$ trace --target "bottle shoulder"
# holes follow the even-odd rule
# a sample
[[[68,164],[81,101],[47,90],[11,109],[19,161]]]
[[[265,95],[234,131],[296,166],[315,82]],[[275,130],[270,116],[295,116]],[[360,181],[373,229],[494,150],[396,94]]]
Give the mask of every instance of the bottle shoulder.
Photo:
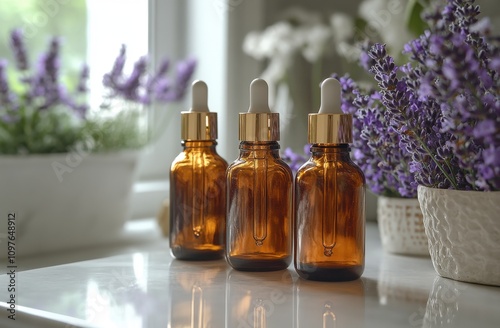
[[[184,151],[179,154],[176,157],[173,161],[171,166],[172,170],[178,168],[187,167],[185,166],[191,167],[195,162],[196,164],[203,163],[207,168],[208,166],[214,169],[219,168],[225,171],[229,165],[225,159],[215,152],[199,151]]]
[[[280,158],[271,157],[267,159],[267,172],[282,172],[287,175],[291,177],[293,176],[292,172],[289,166]],[[252,159],[246,159],[240,157],[228,166],[228,172],[243,171],[255,171],[255,166],[256,160]]]
[[[330,163],[329,168],[337,170],[337,176],[346,179],[351,180],[351,183],[358,185],[365,185],[365,178],[361,169],[353,161],[333,161],[319,160],[310,158],[306,163],[301,166],[297,172],[296,177],[297,182],[308,180],[308,182],[315,181],[324,176],[325,169],[327,169],[327,163]]]

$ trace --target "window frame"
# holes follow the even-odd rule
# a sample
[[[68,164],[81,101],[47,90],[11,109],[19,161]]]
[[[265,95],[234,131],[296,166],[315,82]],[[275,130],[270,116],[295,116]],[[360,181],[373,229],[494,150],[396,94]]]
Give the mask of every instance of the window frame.
[[[232,162],[238,154],[237,125],[238,113],[246,111],[249,99],[248,92],[248,84],[261,72],[261,65],[242,53],[241,42],[248,31],[259,29],[263,26],[264,1],[221,0],[207,1],[149,0],[149,53],[152,65],[156,66],[160,59],[166,56],[174,62],[196,53],[198,63],[193,79],[203,79],[209,85],[209,106],[212,111],[218,112],[219,137],[217,150],[228,162]],[[165,126],[165,130],[158,139],[145,149],[139,163],[139,177],[134,186],[132,197],[131,219],[150,218],[157,214],[163,201],[168,198],[168,181],[171,162],[181,150],[180,139],[180,111],[189,109],[191,94],[189,90],[183,102],[168,107],[155,105],[150,108],[150,123],[156,123],[162,116],[165,110],[172,111],[169,121]]]

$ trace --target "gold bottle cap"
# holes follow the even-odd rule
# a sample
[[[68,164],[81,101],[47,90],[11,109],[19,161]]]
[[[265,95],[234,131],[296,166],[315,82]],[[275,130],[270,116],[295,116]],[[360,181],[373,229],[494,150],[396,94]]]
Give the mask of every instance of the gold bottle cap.
[[[321,86],[321,106],[318,113],[309,114],[308,121],[308,142],[312,144],[322,143],[327,144],[341,144],[352,143],[352,115],[343,113],[341,109],[341,84],[335,79],[329,78],[324,80]]]
[[[209,111],[207,103],[208,97],[208,89],[206,83],[200,80],[198,80],[193,82],[192,87],[192,106],[189,111],[185,111],[181,112],[181,139],[184,140],[196,141],[209,140],[213,140],[217,139],[217,113]]]
[[[239,113],[239,141],[278,141],[280,137],[279,124],[279,114],[270,112],[268,101],[268,84],[262,79],[254,79],[250,86],[250,105],[247,113]]]

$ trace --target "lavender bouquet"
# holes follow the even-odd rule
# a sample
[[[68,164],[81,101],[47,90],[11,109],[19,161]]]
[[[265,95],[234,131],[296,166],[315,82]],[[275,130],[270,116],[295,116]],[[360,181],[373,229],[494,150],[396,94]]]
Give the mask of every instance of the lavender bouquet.
[[[500,190],[500,79],[500,38],[491,36],[488,20],[478,20],[479,6],[475,6],[473,0],[448,0],[446,5],[424,16],[430,28],[422,35],[405,46],[404,52],[411,56],[409,63],[398,67],[387,53],[384,45],[375,44],[368,53],[373,62],[371,70],[380,89],[380,100],[385,108],[380,112],[387,127],[387,135],[394,133],[408,170],[415,179],[408,184],[415,189],[418,184],[438,188],[487,191]],[[404,187],[407,181],[401,181]]]
[[[407,149],[400,147],[400,137],[397,131],[392,127],[389,119],[384,115],[386,111],[382,99],[382,94],[378,91],[373,89],[363,90],[351,79],[347,76],[341,77],[334,75],[340,82],[343,90],[342,109],[345,113],[353,114],[353,131],[354,141],[352,146],[353,150],[353,160],[358,164],[365,174],[367,184],[371,191],[377,194],[389,197],[404,197],[411,198],[416,197],[416,185],[414,176],[409,167],[411,156]]]
[[[472,0],[448,0],[445,6],[437,7],[423,18],[430,28],[422,35],[405,46],[403,52],[409,56],[409,62],[398,67],[388,53],[385,45],[375,44],[360,55],[360,65],[370,72],[378,85],[378,89],[362,89],[347,75],[343,77],[335,76],[341,83],[343,91],[342,110],[354,116],[353,159],[364,171],[369,188],[376,194],[393,197],[416,197],[418,185],[466,190],[500,190],[500,106],[499,91],[500,55],[499,38],[491,36],[488,19],[478,20],[479,10]],[[305,159],[287,149],[285,156],[293,166],[300,166]]]
[[[153,74],[148,74],[147,57],[142,57],[136,62],[130,76],[124,73],[126,58],[126,46],[122,47],[111,71],[103,76],[104,98],[100,109],[90,109],[88,103],[88,94],[87,81],[89,77],[89,67],[85,64],[81,70],[78,82],[71,90],[63,81],[60,64],[61,40],[55,37],[50,40],[48,50],[39,56],[35,66],[31,66],[21,30],[13,30],[10,36],[10,43],[15,59],[15,69],[12,75],[7,74],[8,65],[6,59],[0,59],[0,154],[59,153],[72,151],[78,145],[94,152],[138,148],[148,142],[147,130],[138,123],[142,115],[141,108],[154,102],[170,103],[182,100],[196,65],[192,58],[177,63],[175,79],[168,78],[169,62],[165,59]]]

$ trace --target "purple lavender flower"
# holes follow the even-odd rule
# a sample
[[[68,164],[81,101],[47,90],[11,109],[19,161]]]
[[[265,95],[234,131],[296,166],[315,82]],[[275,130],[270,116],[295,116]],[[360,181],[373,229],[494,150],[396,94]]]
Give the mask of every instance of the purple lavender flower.
[[[372,45],[368,40],[366,40],[359,46],[361,47],[361,51],[359,59],[359,65],[368,72],[372,66],[374,63],[372,58],[368,55],[368,52]]]
[[[16,109],[20,106],[31,106],[38,110],[49,110],[54,107],[65,106],[72,109],[78,117],[84,118],[89,106],[85,103],[78,103],[60,82],[60,52],[61,42],[59,38],[53,37],[50,41],[48,50],[39,57],[34,73],[23,74],[20,78],[21,82],[26,85],[27,91],[20,99],[20,103],[11,104],[11,109]],[[21,72],[25,73],[29,69],[26,50],[22,37],[22,33],[18,28],[11,33],[11,44],[16,60],[16,68]],[[87,93],[86,83],[89,75],[88,66],[85,65],[82,70],[77,88],[76,93]],[[18,121],[13,112],[3,115],[3,122],[14,123]],[[11,101],[15,98],[12,93],[5,93],[8,87],[6,83],[2,88],[5,94],[10,94],[5,100]],[[5,65],[1,68],[5,71]]]
[[[39,109],[47,109],[60,103],[63,97],[62,97],[65,92],[64,87],[60,85],[59,79],[60,59],[60,39],[55,37],[51,39],[48,51],[40,56],[37,65],[37,70],[32,81],[29,99],[37,98],[39,99],[43,99],[43,103],[39,105]]]
[[[132,72],[128,79],[125,80],[123,84],[117,86],[117,90],[125,99],[135,101],[139,100],[140,91],[141,83],[143,79],[146,74],[147,66],[147,57],[141,57],[135,64]]]
[[[84,137],[88,137],[87,124],[94,125],[93,121],[86,122],[86,115],[89,108],[87,101],[89,70],[87,65],[83,66],[75,89],[70,92],[62,82],[60,65],[61,61],[60,57],[61,43],[58,37],[53,37],[50,41],[48,50],[39,56],[34,67],[30,67],[21,31],[17,29],[10,34],[10,44],[14,55],[18,80],[22,83],[12,91],[7,80],[7,61],[0,58],[0,134],[6,134],[9,138],[0,138],[0,151],[8,153],[45,152],[63,152],[69,150]],[[107,100],[118,98],[134,103],[148,104],[155,100],[171,102],[179,100],[184,94],[195,66],[195,61],[188,61],[179,67],[177,78],[173,84],[167,76],[169,66],[167,61],[162,62],[158,69],[150,76],[147,72],[147,61],[145,57],[139,59],[130,75],[124,75],[126,49],[123,45],[110,73],[104,75],[103,84],[107,89]],[[68,109],[84,124],[76,127],[71,124],[71,119],[55,109]],[[170,97],[158,97],[169,93]],[[52,131],[46,127],[54,126]],[[41,120],[50,120],[41,124]],[[51,138],[45,138],[48,132]],[[27,130],[29,135],[24,135]]]
[[[80,74],[78,84],[76,89],[77,93],[85,93],[89,91],[87,85],[89,77],[89,66],[85,64],[82,68]]]
[[[453,170],[453,166],[437,156],[438,151],[444,154],[446,150],[440,151],[446,144],[440,143],[441,139],[450,140],[452,136],[441,131],[441,122],[439,115],[440,107],[429,97],[419,97],[420,85],[413,83],[408,83],[408,78],[399,78],[397,74],[400,69],[393,64],[393,59],[381,50],[385,46],[375,45],[370,52],[370,56],[375,59],[376,63],[371,70],[381,90],[382,102],[387,110],[384,113],[385,119],[398,135],[400,139],[399,146],[410,154],[412,160],[408,163],[415,175],[415,179],[418,183],[442,187],[457,186],[457,180],[456,175],[461,175],[458,170]],[[421,51],[424,42],[413,42],[412,48],[417,52]],[[444,182],[438,179],[443,175],[449,178]],[[429,176],[424,173],[433,172],[438,171],[435,175]],[[443,134],[438,136],[436,131]],[[404,70],[408,72],[408,66]]]
[[[149,96],[154,97],[162,92],[166,92],[167,86],[170,86],[170,80],[167,76],[168,70],[170,66],[170,62],[167,58],[161,61],[158,69],[148,80],[146,84],[146,89]]]
[[[7,65],[7,61],[3,59],[0,59],[0,107],[3,107],[7,109],[11,109],[16,106],[15,105],[15,97],[11,91],[8,84],[6,71]]]
[[[184,96],[186,91],[188,87],[188,83],[196,68],[197,62],[194,58],[189,58],[178,63],[176,67],[176,80],[175,87],[170,89],[168,92],[162,95],[158,95],[158,98],[171,101],[175,101],[180,99]]]
[[[41,61],[43,64],[43,70],[47,77],[54,83],[58,81],[60,66],[60,50],[61,40],[57,37],[53,37],[50,42],[49,51],[43,56]]]
[[[166,75],[170,66],[170,61],[166,58],[161,61],[158,69],[156,73],[154,74],[153,79],[162,77]]]
[[[349,77],[340,78],[343,90],[343,112],[354,114],[354,128],[353,160],[363,169],[369,186],[375,193],[400,195],[404,197],[414,197],[417,184],[441,188],[451,188],[469,190],[500,190],[500,101],[498,93],[500,89],[500,39],[489,36],[488,20],[478,22],[479,7],[474,5],[472,0],[447,0],[447,5],[429,13],[424,17],[431,28],[418,38],[405,45],[403,53],[409,54],[411,61],[399,68],[388,54],[384,45],[375,44],[367,52],[364,46],[360,61],[360,65],[371,72],[379,87],[379,91],[359,89]]]
[[[149,87],[149,91],[153,97],[155,97],[158,99],[164,99],[164,95],[169,95],[172,87],[172,81],[167,77],[163,78],[159,78],[154,85]]]
[[[383,116],[374,121],[375,113],[371,112],[366,97],[358,100],[363,106],[360,110],[366,123],[371,123],[370,128],[361,131],[360,138],[366,141],[371,150],[385,150],[381,142],[387,139],[399,146],[406,159],[407,169],[391,167],[393,151],[391,148],[389,160],[379,162],[379,169],[383,173],[388,167],[400,184],[398,191],[402,196],[416,183],[434,187],[472,190],[500,190],[500,101],[498,93],[500,82],[498,69],[500,61],[500,42],[498,38],[489,38],[487,23],[483,21],[480,29],[474,26],[478,21],[479,7],[474,5],[472,0],[448,0],[445,7],[425,16],[431,29],[405,46],[404,52],[410,54],[412,62],[402,67],[396,66],[393,58],[387,55],[384,45],[375,44],[368,53],[374,62],[370,69],[380,89],[381,102],[384,108],[379,108],[375,111]],[[369,173],[372,168],[366,160],[370,158],[359,144],[363,156],[358,156]],[[375,121],[385,124],[387,128],[377,140]],[[405,172],[413,173],[415,182],[410,180]],[[382,182],[390,181],[389,177],[383,177]],[[381,186],[373,186],[379,190]]]
[[[118,56],[115,60],[112,70],[108,73],[103,76],[103,84],[105,87],[114,88],[118,87],[120,85],[122,78],[123,70],[126,60],[126,49],[125,45],[121,45],[120,52]]]
[[[194,72],[197,62],[193,59],[188,59],[177,64],[176,70],[177,72],[175,83],[172,83],[170,78],[166,76],[169,68],[169,60],[163,60],[155,73],[149,77],[147,74],[147,57],[142,57],[136,62],[133,70],[130,76],[126,77],[123,73],[126,57],[126,47],[122,46],[120,53],[115,62],[112,70],[103,76],[103,85],[108,88],[108,98],[122,97],[127,100],[144,104],[149,104],[154,101],[167,102],[179,101],[185,94],[188,87],[188,83]]]
[[[285,162],[289,165],[292,171],[292,172],[296,173],[301,166],[307,161],[307,156],[309,152],[309,149],[310,145],[306,145],[304,148],[304,155],[300,155],[300,154],[294,152],[291,148],[287,147],[284,152],[282,157]]]
[[[14,54],[15,62],[16,60],[16,65],[19,71],[25,71],[29,69],[28,58],[23,38],[23,32],[19,29],[14,29],[11,33],[11,38],[10,42],[11,44],[11,48]]]
[[[385,109],[381,101],[381,94],[374,90],[366,90],[362,92],[353,80],[348,76],[340,77],[334,75],[341,83],[343,95],[342,104],[343,112],[353,114],[353,160],[363,171],[369,187],[374,193],[390,196],[415,197],[416,193],[416,185],[413,175],[409,171],[408,167],[411,157],[404,147],[400,147],[400,137],[384,116]],[[380,48],[381,56],[386,49]]]

